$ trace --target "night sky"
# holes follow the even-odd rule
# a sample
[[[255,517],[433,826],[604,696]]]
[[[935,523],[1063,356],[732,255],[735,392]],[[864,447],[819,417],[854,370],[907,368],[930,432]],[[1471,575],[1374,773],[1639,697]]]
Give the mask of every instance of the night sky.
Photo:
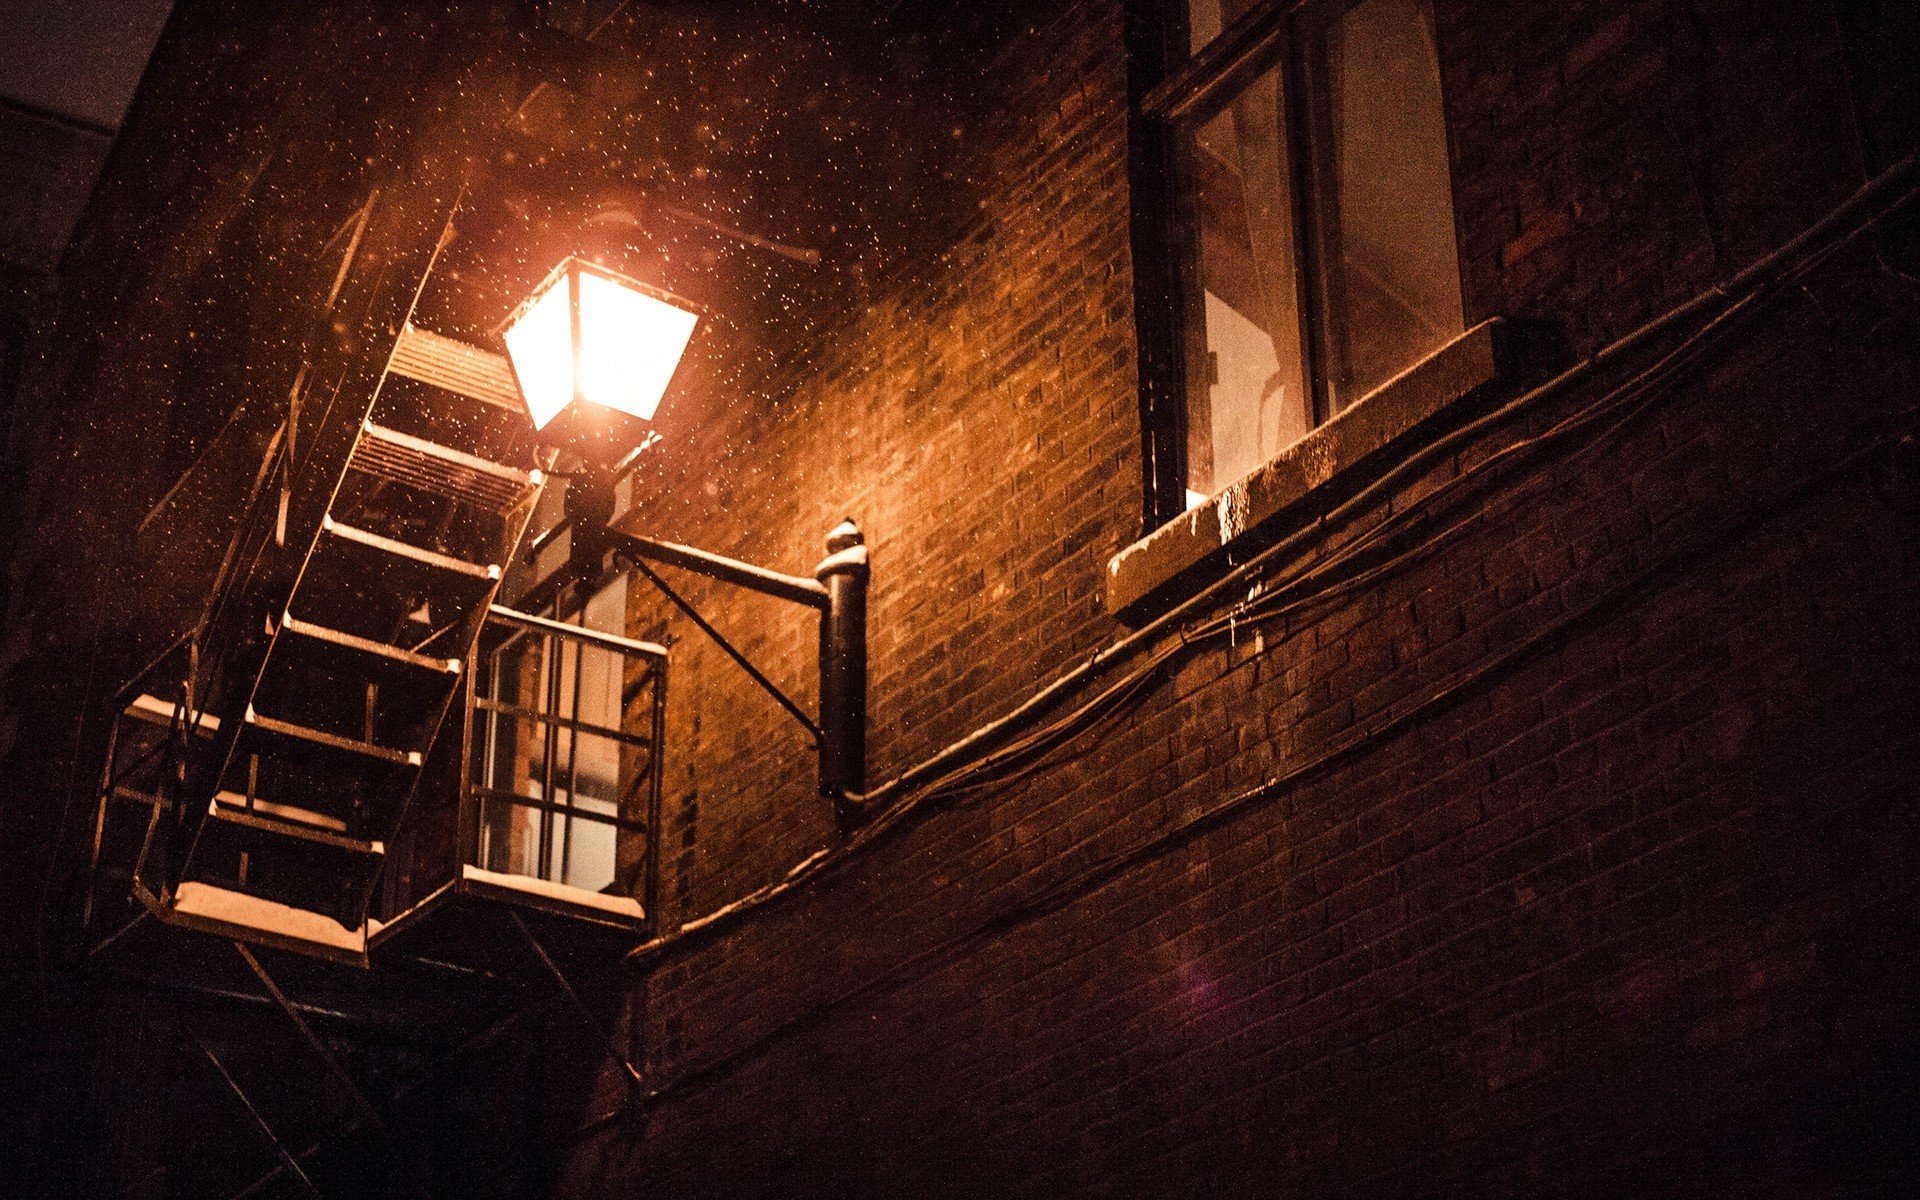
[[[106,127],[118,126],[172,4],[172,0],[0,0],[0,96]]]

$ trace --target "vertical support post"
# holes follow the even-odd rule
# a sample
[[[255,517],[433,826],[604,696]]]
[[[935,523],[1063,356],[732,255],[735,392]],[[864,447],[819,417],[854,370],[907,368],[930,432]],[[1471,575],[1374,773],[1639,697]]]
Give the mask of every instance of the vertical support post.
[[[819,766],[821,794],[833,798],[845,816],[852,799],[865,789],[865,747],[867,686],[866,606],[869,571],[868,551],[859,528],[848,518],[828,533],[827,556],[815,570],[815,577],[828,591],[827,605],[821,617],[820,653],[819,724],[821,735]]]
[[[476,788],[492,778],[491,765],[494,749],[493,729],[494,715],[477,716],[477,708],[482,638],[476,638],[468,657],[458,685],[462,693],[463,709],[457,769],[459,788],[457,797],[455,878],[460,878],[460,865],[466,862],[485,867],[481,853],[481,830],[485,817]],[[489,673],[489,688],[496,688],[499,654],[495,651]]]
[[[650,774],[647,803],[643,911],[651,931],[661,929],[660,904],[660,875],[664,770],[662,757],[665,739],[665,717],[668,659],[663,655],[651,662],[651,698],[652,710],[649,737],[647,770]]]

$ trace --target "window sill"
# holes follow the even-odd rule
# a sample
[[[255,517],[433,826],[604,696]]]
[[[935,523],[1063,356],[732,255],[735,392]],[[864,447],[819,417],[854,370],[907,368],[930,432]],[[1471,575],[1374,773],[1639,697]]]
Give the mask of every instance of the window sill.
[[[1391,461],[1390,451],[1405,451],[1418,441],[1409,435],[1422,426],[1429,436],[1439,424],[1431,420],[1458,402],[1536,373],[1544,346],[1523,327],[1497,318],[1478,324],[1371,393],[1241,480],[1115,555],[1107,565],[1106,608],[1125,620],[1144,615],[1198,589],[1290,526],[1287,516],[1310,518],[1305,501],[1335,481],[1357,483]]]

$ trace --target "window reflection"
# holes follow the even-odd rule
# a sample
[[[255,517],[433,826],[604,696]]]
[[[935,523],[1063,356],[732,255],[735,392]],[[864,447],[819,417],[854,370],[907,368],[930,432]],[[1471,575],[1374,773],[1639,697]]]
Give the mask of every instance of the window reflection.
[[[1285,148],[1286,109],[1278,69],[1260,75],[1190,137],[1187,166],[1197,228],[1203,345],[1195,348],[1188,420],[1188,487],[1208,495],[1243,475],[1304,434],[1311,426],[1310,396],[1305,385],[1295,251],[1292,174]]]
[[[1258,2],[1258,0],[1187,0],[1189,42],[1191,51],[1196,53],[1216,38]]]
[[[645,845],[633,809],[646,778],[622,727],[626,663],[621,654],[603,647],[550,636],[525,636],[497,651],[487,674],[483,711],[487,713],[478,768],[483,798],[480,861],[487,870],[542,879],[592,891],[630,893]],[[602,629],[625,620],[624,583],[605,589],[586,606],[583,624]]]
[[[1332,412],[1338,412],[1462,331],[1463,321],[1441,90],[1430,15],[1419,0],[1365,0],[1329,26],[1325,44],[1327,151],[1324,157],[1331,194],[1326,201],[1329,362],[1328,381]]]
[[[1174,122],[1185,367],[1185,485],[1189,498],[1214,496],[1464,330],[1445,127],[1432,19],[1424,0],[1329,1],[1261,15],[1247,45],[1272,64],[1242,80],[1239,64],[1222,63],[1219,77],[1190,80],[1186,95],[1201,97]],[[1187,0],[1188,29],[1197,49],[1252,9],[1255,0]]]

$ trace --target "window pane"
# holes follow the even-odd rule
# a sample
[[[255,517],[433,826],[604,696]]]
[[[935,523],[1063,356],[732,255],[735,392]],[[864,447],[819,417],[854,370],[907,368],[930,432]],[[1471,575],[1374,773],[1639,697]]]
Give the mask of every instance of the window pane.
[[[1312,425],[1301,351],[1291,172],[1286,148],[1284,94],[1277,68],[1256,78],[1222,111],[1194,130],[1185,143],[1185,174],[1197,243],[1197,281],[1202,310],[1191,315],[1204,331],[1204,345],[1193,345],[1188,404],[1188,489],[1209,496],[1243,476],[1304,435]]]
[[[561,826],[546,878],[589,891],[604,891],[614,882],[617,830],[613,825],[580,818],[560,818],[556,823]]]
[[[1324,44],[1329,146],[1323,148],[1332,192],[1326,199],[1329,389],[1332,410],[1336,413],[1461,332],[1463,321],[1439,74],[1430,15],[1423,0],[1364,0],[1330,25]]]
[[[524,634],[499,650],[480,684],[490,698],[522,711],[488,711],[479,735],[483,761],[476,764],[482,783],[496,794],[481,806],[479,861],[487,869],[552,881],[588,890],[634,892],[644,863],[645,833],[617,828],[610,822],[639,796],[640,758],[608,733],[621,730],[625,659],[614,651],[564,638]],[[620,631],[625,621],[626,591],[624,584],[600,592],[583,613],[586,627]],[[560,717],[550,724],[540,714]]]
[[[487,870],[562,883],[591,891],[606,891],[617,881],[616,854],[621,836],[637,837],[620,831],[609,823],[500,800],[488,800],[482,805],[480,863]],[[610,811],[611,806],[579,797],[574,807],[580,810]],[[564,807],[569,797],[565,789],[556,789],[553,799]]]
[[[1187,0],[1187,6],[1190,52],[1197,52],[1220,35],[1259,0]]]

